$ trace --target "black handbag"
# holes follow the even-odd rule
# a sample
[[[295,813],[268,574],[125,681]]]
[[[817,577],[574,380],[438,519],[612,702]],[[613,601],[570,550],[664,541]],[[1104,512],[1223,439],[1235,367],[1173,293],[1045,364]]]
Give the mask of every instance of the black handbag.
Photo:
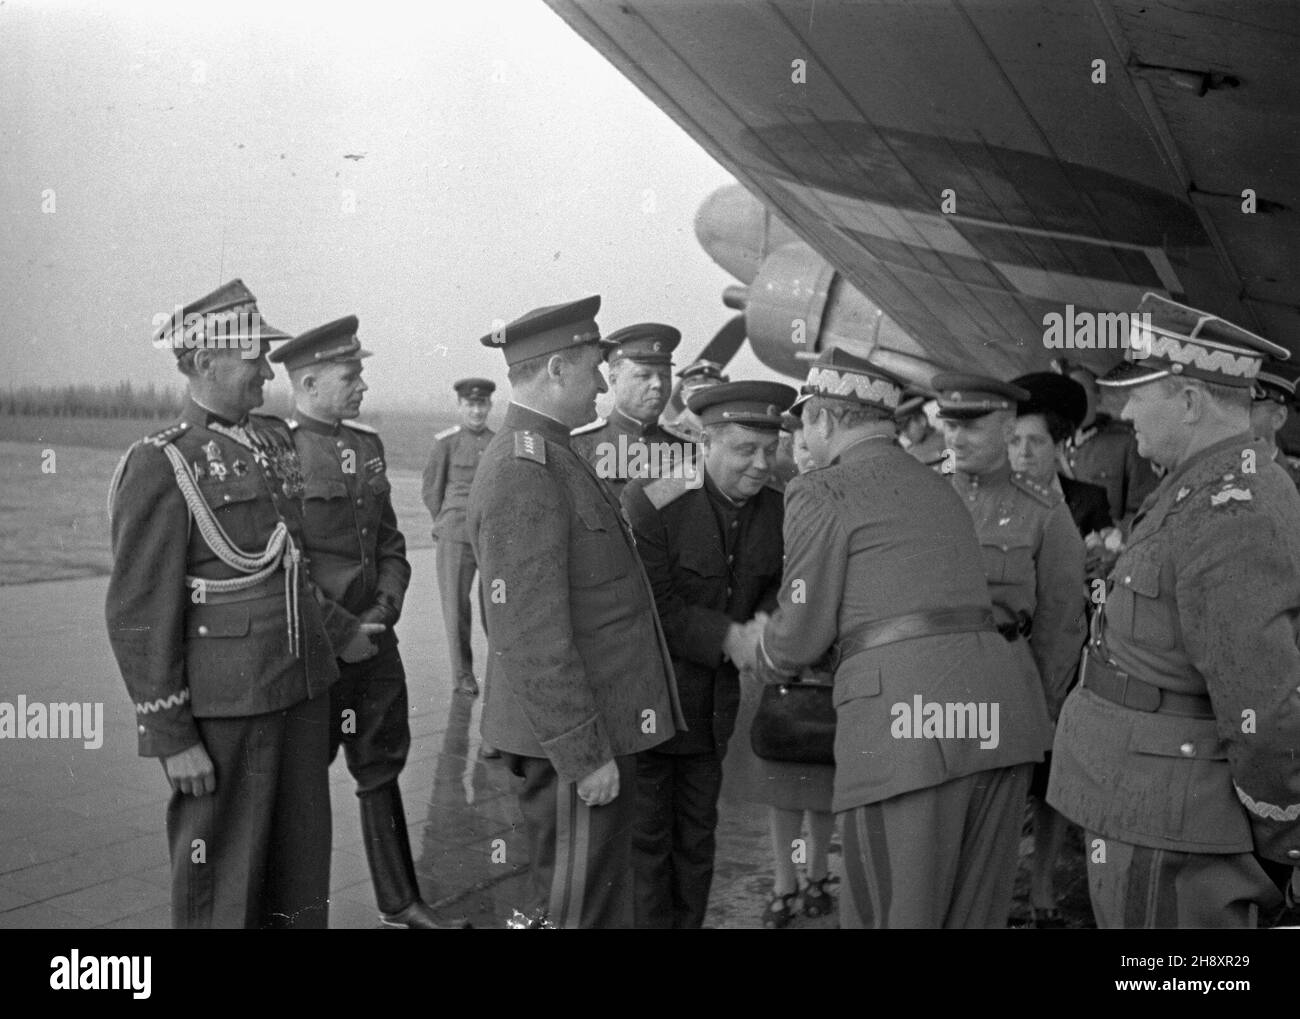
[[[832,699],[832,685],[792,681],[764,686],[750,732],[751,746],[756,755],[765,760],[805,764],[833,765],[836,715]]]

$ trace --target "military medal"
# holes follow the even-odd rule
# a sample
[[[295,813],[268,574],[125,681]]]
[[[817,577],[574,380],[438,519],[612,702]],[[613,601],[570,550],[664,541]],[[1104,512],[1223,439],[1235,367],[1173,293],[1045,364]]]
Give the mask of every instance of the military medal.
[[[220,460],[210,461],[208,468],[209,476],[218,481],[224,481],[228,472],[226,465]]]
[[[248,466],[244,461],[237,459],[232,462],[231,469],[235,476],[245,476],[248,472]]]

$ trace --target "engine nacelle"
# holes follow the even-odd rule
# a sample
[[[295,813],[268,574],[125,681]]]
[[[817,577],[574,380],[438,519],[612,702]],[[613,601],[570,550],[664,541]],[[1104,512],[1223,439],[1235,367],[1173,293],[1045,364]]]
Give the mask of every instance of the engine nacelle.
[[[902,375],[906,380],[928,386],[933,369],[923,351],[888,315],[846,281],[809,246],[799,241],[774,250],[765,259],[748,290],[744,304],[748,338],[757,358],[771,369],[797,378],[807,375],[807,360],[830,347],[840,347],[861,358],[874,353],[876,362]]]

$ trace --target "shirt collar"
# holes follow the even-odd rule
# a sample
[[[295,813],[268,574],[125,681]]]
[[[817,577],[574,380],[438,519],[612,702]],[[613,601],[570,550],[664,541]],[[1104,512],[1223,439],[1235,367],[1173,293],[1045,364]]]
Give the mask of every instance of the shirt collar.
[[[296,408],[292,419],[304,430],[323,435],[333,435],[338,433],[340,423],[332,424],[304,412],[300,408]]]

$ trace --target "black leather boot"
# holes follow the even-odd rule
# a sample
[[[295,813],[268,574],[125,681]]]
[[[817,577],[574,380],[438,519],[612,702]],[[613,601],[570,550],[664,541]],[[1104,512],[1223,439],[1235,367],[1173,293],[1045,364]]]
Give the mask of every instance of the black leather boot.
[[[442,923],[435,919],[429,906],[420,898],[398,783],[394,781],[359,797],[365,849],[383,925],[391,927],[409,929],[462,929],[471,926],[465,921]]]

